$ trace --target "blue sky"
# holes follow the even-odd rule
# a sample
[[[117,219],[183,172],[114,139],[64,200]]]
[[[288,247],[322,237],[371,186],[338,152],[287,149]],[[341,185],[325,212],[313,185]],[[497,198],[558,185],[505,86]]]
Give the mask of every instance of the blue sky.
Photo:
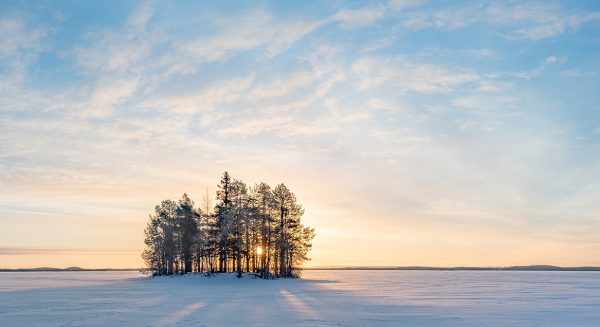
[[[500,265],[521,264],[600,265],[600,94],[599,90],[600,5],[593,1],[538,2],[406,1],[254,2],[190,2],[85,1],[45,2],[4,1],[0,6],[0,239],[0,266],[30,266],[50,264],[101,266],[119,256],[118,266],[139,266],[143,226],[154,205],[164,198],[178,198],[185,191],[199,204],[207,188],[212,195],[222,170],[247,182],[287,183],[306,208],[305,222],[318,228],[312,264],[427,265]]]

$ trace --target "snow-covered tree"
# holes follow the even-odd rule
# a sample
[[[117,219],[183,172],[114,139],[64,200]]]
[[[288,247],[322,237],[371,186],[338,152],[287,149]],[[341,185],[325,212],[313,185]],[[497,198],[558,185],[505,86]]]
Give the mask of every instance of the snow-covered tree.
[[[279,184],[273,190],[267,183],[260,183],[249,189],[244,182],[233,178],[225,171],[218,186],[214,211],[210,210],[210,201],[206,198],[204,211],[194,207],[194,203],[185,193],[178,203],[167,199],[156,206],[154,214],[150,216],[144,233],[146,248],[142,255],[148,269],[158,275],[178,273],[201,272],[225,272],[236,271],[240,278],[244,271],[257,273],[261,278],[280,277],[298,277],[302,262],[309,260],[308,256],[315,233],[314,229],[301,225],[301,217],[305,212],[293,193],[283,184]]]

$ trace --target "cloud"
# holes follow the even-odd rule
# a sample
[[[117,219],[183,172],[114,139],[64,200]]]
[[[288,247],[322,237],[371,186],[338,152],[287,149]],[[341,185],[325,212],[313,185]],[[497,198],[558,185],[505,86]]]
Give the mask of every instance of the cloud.
[[[219,129],[218,134],[229,136],[234,135],[240,136],[255,135],[261,133],[277,131],[278,130],[287,129],[293,126],[293,118],[289,116],[280,116],[268,118],[262,117],[255,119],[241,121],[237,121],[231,126]]]
[[[513,85],[513,83],[508,81],[502,81],[487,79],[488,80],[485,79],[480,82],[478,88],[477,86],[477,91],[483,92],[496,93],[501,93],[506,91],[510,89]]]
[[[83,111],[82,114],[87,117],[101,117],[111,113],[115,105],[122,101],[136,92],[138,88],[139,82],[139,78],[130,78],[132,79],[120,80],[100,80],[91,94],[89,103]]]
[[[515,30],[508,33],[507,37],[514,39],[538,39],[556,36],[580,28],[583,24],[600,19],[600,12],[590,12],[580,11],[574,12],[565,10],[555,3],[534,2],[510,4],[505,2],[495,2],[486,9],[486,16],[490,23],[501,26],[511,25],[517,27]]]
[[[412,11],[405,14],[400,25],[409,30],[433,29],[444,30],[454,30],[476,25],[483,25],[499,29],[497,32],[509,39],[515,40],[538,39],[553,37],[579,29],[583,25],[600,19],[600,12],[593,12],[581,10],[571,10],[563,8],[558,4],[547,2],[528,2],[522,3],[496,1],[486,5],[450,6],[444,8],[432,10]]]
[[[365,90],[374,88],[384,84],[389,85],[398,91],[408,92],[429,93],[445,93],[450,92],[456,87],[479,80],[481,77],[474,73],[465,71],[453,71],[441,66],[418,62],[402,58],[370,57],[366,57],[358,60],[352,65],[352,71],[360,78],[359,89]]]
[[[143,103],[143,107],[148,108],[154,108],[177,113],[193,113],[212,109],[215,105],[220,104],[229,103],[237,99],[254,84],[255,74],[249,74],[248,76],[235,78],[217,83],[206,88],[194,92],[165,97],[153,97]]]
[[[490,49],[482,48],[478,49],[470,49],[465,51],[466,54],[472,56],[479,58],[486,58],[497,57],[498,55],[496,52]]]
[[[133,31],[132,35],[143,31],[153,15],[154,11],[152,1],[145,0],[133,10],[133,11],[129,16],[125,24],[127,29]]]
[[[320,20],[306,21],[291,18],[284,20],[273,17],[269,12],[262,10],[244,14],[239,17],[222,19],[215,24],[221,29],[217,34],[174,43],[175,53],[166,56],[170,62],[174,63],[183,59],[187,64],[185,68],[189,70],[189,66],[224,60],[241,52],[264,47],[268,57],[273,57],[285,51],[298,40],[315,30],[325,22]]]
[[[17,16],[0,18],[0,32],[3,36],[0,40],[0,60],[17,54],[26,55],[20,51],[29,51],[38,52],[44,49],[43,39],[49,34],[49,30],[47,28],[39,27],[33,27],[27,26],[25,22],[18,14]]]
[[[557,62],[557,60],[558,60],[556,56],[551,56],[547,58],[546,57],[545,63],[547,63],[551,64]]]
[[[404,15],[400,25],[404,28],[410,30],[430,29],[431,28],[441,30],[453,30],[463,28],[474,24],[478,18],[477,13],[481,10],[481,6],[471,6],[456,8],[458,7],[449,8],[445,8],[437,10],[433,10],[411,11]]]
[[[17,13],[0,18],[0,59],[0,110],[18,111],[24,106],[27,101],[21,101],[30,97],[23,91],[23,87],[27,80],[27,75],[31,65],[36,61],[41,53],[49,48],[47,39],[51,32],[49,28],[44,26],[40,26],[27,22],[21,14]]]
[[[486,76],[492,79],[497,79],[501,78],[508,77],[516,79],[529,80],[535,77],[539,76],[552,65],[565,63],[567,61],[567,57],[564,56],[560,57],[554,56],[550,56],[541,60],[541,63],[536,67],[528,70],[515,72],[507,71],[497,72],[489,74]],[[491,89],[497,88],[504,84],[505,86],[509,84],[508,82],[499,82],[494,82],[495,86],[491,85],[482,85],[482,87],[491,87]]]
[[[469,96],[453,99],[451,102],[453,105],[465,108],[472,109],[477,109],[481,107],[482,103],[481,97],[474,95],[471,96]]]
[[[386,37],[373,41],[369,41],[362,49],[362,53],[366,53],[381,49],[386,48],[392,45],[397,40],[393,37]]]
[[[367,101],[366,105],[371,108],[381,110],[399,110],[399,107],[390,100],[385,98],[374,98]]]
[[[138,72],[143,61],[150,56],[151,50],[154,46],[162,41],[162,37],[156,33],[149,33],[147,30],[149,21],[153,14],[153,8],[150,2],[142,2],[128,17],[123,26],[118,32],[112,29],[105,29],[86,33],[85,38],[91,43],[86,46],[78,46],[66,52],[66,56],[73,56],[81,67],[90,74],[109,73]]]
[[[294,90],[311,84],[317,80],[318,76],[311,72],[295,72],[276,79],[270,82],[259,84],[254,87],[245,98],[245,101],[252,103],[260,103],[266,101],[287,96]]]
[[[397,11],[403,10],[408,8],[415,7],[422,5],[425,1],[423,0],[390,0],[386,3],[389,8],[390,8]]]
[[[370,25],[379,20],[383,18],[385,13],[385,8],[382,6],[374,6],[370,7],[354,9],[343,9],[339,11],[332,17],[332,21],[343,23],[352,26],[366,26]]]

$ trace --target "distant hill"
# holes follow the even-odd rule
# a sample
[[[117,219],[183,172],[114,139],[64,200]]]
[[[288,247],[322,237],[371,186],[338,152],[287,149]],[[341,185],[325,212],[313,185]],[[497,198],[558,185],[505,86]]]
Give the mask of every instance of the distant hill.
[[[122,268],[124,269],[107,268],[89,269],[78,267],[57,268],[51,267],[38,267],[36,268],[28,268],[6,269],[0,269],[0,272],[52,272],[71,271],[75,271],[73,272],[80,271],[136,271],[140,269],[135,268]]]
[[[304,268],[304,270],[424,270],[447,271],[600,271],[600,267],[563,267],[548,265],[531,265],[527,266],[492,267],[439,267],[417,266],[380,267],[366,266],[333,267],[320,267]]]

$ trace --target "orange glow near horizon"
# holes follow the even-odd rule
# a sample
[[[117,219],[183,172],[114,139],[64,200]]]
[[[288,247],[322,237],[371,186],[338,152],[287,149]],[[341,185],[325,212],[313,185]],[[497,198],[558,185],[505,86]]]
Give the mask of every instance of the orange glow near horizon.
[[[572,266],[600,265],[596,247],[580,242],[574,242],[557,234],[542,233],[525,229],[526,225],[507,224],[496,216],[482,212],[466,212],[464,208],[444,210],[448,217],[463,215],[480,216],[478,220],[453,219],[441,220],[416,214],[396,216],[385,212],[378,212],[378,219],[363,219],[373,214],[373,209],[358,202],[353,203],[352,209],[340,205],[335,193],[323,187],[317,190],[314,185],[319,185],[321,181],[296,179],[294,174],[280,177],[296,194],[305,211],[302,223],[316,228],[317,237],[313,240],[313,248],[309,255],[312,259],[305,266],[497,266],[541,264]],[[144,194],[154,201],[133,198],[128,202],[116,202],[104,195],[93,194],[83,199],[64,196],[60,202],[55,194],[52,204],[61,210],[48,207],[53,213],[11,211],[12,219],[3,221],[0,249],[0,268],[28,268],[46,266],[62,268],[72,266],[88,268],[137,268],[142,266],[143,234],[148,215],[158,200],[166,198],[177,199],[179,192],[173,191],[168,194]],[[200,186],[188,193],[198,206],[207,187]],[[28,238],[23,238],[33,223],[37,231]],[[368,198],[368,193],[353,193],[351,197]],[[173,190],[184,190],[186,185],[170,185]],[[246,181],[252,178],[242,176]]]

